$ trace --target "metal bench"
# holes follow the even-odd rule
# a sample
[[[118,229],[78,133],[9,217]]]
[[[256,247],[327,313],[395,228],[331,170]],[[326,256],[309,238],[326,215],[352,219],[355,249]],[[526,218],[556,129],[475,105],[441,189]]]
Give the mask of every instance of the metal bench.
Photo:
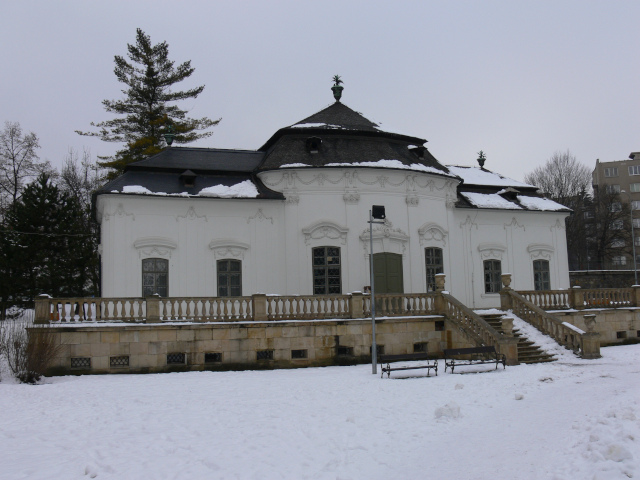
[[[491,364],[495,363],[497,369],[499,364],[502,363],[503,369],[506,368],[506,355],[497,353],[494,346],[482,346],[482,347],[447,349],[443,349],[445,364],[445,373],[449,367],[452,374],[456,366],[469,366],[481,364]],[[456,357],[468,356],[464,359]]]
[[[438,364],[437,360],[431,360],[427,352],[422,352],[418,353],[401,354],[391,355],[379,355],[379,361],[382,373],[381,376],[382,379],[386,372],[389,379],[391,371],[397,371],[419,369],[427,369],[428,375],[426,376],[430,376],[430,370],[433,369],[437,377]],[[406,365],[392,366],[392,363],[399,362],[407,362],[410,361],[420,361],[425,362],[418,365]]]

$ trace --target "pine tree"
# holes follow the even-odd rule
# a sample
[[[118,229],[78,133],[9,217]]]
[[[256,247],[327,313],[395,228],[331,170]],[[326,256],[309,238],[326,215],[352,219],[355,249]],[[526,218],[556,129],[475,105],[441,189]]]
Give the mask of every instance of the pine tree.
[[[112,169],[109,175],[110,179],[123,172],[125,166],[129,163],[143,159],[160,152],[166,144],[162,135],[171,127],[176,143],[187,143],[210,136],[212,132],[203,131],[218,124],[220,120],[212,120],[206,117],[198,119],[189,118],[186,111],[171,103],[196,97],[204,90],[204,85],[184,91],[171,91],[172,86],[191,76],[195,69],[191,66],[191,62],[187,61],[175,67],[174,62],[168,59],[168,44],[164,42],[152,46],[150,37],[138,28],[135,45],[128,44],[128,61],[120,56],[115,56],[115,67],[114,72],[119,82],[123,83],[128,87],[122,90],[125,97],[119,100],[103,100],[105,111],[121,115],[121,117],[91,125],[100,128],[99,132],[76,132],[82,135],[95,136],[106,142],[122,142],[126,145],[112,157],[105,157],[100,165]]]
[[[52,184],[48,175],[42,174],[25,188],[21,197],[8,210],[1,233],[4,239],[2,246],[7,248],[6,255],[1,257],[6,261],[2,266],[3,274],[9,274],[11,281],[8,291],[3,292],[3,300],[17,304],[30,303],[36,295],[44,293],[59,297],[83,296],[94,292],[90,271],[92,262],[98,262],[95,253],[93,236],[83,223],[83,212],[81,204],[73,197]]]

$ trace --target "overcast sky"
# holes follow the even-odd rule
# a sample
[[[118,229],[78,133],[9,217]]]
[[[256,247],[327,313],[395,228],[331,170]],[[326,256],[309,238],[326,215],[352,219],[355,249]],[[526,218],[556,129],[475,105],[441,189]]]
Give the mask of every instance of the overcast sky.
[[[121,87],[114,75],[114,55],[126,55],[126,43],[135,43],[135,28],[142,28],[154,43],[168,41],[171,59],[179,63],[190,59],[196,72],[180,86],[207,85],[202,95],[183,104],[193,117],[223,118],[212,137],[191,145],[204,147],[258,149],[278,129],[301,120],[332,103],[331,77],[337,73],[344,79],[343,103],[387,129],[428,139],[427,147],[443,164],[474,165],[479,149],[487,154],[487,168],[518,180],[557,151],[568,149],[592,169],[597,157],[604,161],[626,159],[631,151],[640,151],[640,1],[630,1],[380,1],[126,1],[3,1],[0,19],[0,121],[16,121],[40,137],[40,157],[59,167],[69,148],[89,148],[93,155],[110,155],[120,146],[77,135],[74,130],[90,130],[89,124],[112,118],[102,107],[101,100],[121,98]]]

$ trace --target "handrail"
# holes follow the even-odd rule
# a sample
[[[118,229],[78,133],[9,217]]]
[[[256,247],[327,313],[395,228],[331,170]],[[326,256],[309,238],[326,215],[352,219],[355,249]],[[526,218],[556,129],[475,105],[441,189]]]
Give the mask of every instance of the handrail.
[[[495,346],[497,351],[500,351],[499,342],[503,335],[496,330],[481,317],[448,293],[442,293],[446,317],[474,342],[476,346]]]
[[[574,326],[561,321],[522,296],[521,294],[510,289],[506,289],[502,291],[505,292],[511,297],[511,304],[513,312],[521,319],[531,324],[544,334],[549,335],[562,346],[582,355],[584,354],[583,343],[583,335],[585,332]]]

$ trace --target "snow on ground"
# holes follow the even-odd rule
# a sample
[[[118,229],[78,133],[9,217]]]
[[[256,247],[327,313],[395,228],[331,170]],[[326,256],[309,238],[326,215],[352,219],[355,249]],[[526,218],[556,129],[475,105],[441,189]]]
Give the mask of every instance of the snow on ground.
[[[115,375],[47,378],[42,385],[30,386],[11,383],[5,371],[0,384],[0,479],[15,479],[403,479],[412,478],[598,480],[640,478],[640,345],[605,348],[601,360],[582,360],[561,349],[558,362],[493,370],[486,366],[473,367],[486,373],[446,374],[441,360],[439,375],[428,377],[414,371],[406,376],[396,372],[390,380],[371,373],[371,365],[268,371],[174,373],[149,375]]]

